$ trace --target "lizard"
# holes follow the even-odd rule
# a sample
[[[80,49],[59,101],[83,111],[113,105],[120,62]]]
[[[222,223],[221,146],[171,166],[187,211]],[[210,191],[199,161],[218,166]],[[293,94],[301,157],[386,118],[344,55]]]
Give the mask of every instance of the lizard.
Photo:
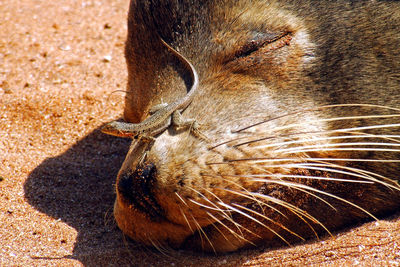
[[[170,125],[174,125],[176,128],[189,127],[192,134],[199,138],[207,140],[207,138],[198,130],[199,126],[195,120],[191,119],[184,119],[181,114],[181,113],[192,101],[199,85],[199,78],[196,70],[189,60],[173,48],[162,39],[160,37],[161,43],[169,49],[185,66],[190,72],[192,82],[192,86],[184,97],[180,98],[169,104],[165,103],[157,105],[150,109],[150,116],[141,122],[139,123],[132,123],[116,121],[109,122],[101,128],[101,132],[118,137],[129,137],[149,142],[155,142],[155,136],[165,131]]]

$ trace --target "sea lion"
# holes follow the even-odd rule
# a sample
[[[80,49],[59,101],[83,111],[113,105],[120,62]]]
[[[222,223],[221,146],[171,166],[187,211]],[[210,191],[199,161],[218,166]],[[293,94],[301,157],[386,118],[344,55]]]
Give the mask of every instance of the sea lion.
[[[160,42],[160,37],[191,62],[199,74],[200,82],[197,95],[183,113],[185,117],[195,118],[209,142],[190,135],[187,130],[177,131],[171,127],[157,136],[152,144],[135,139],[117,177],[114,213],[117,224],[132,239],[160,249],[167,247],[200,249],[204,251],[226,252],[257,245],[275,246],[290,244],[337,230],[344,226],[398,210],[400,206],[400,188],[398,184],[400,169],[400,3],[396,1],[305,1],[285,0],[163,1],[131,1],[128,19],[128,34],[125,51],[128,70],[128,80],[124,117],[127,122],[138,123],[147,117],[152,106],[161,103],[170,103],[185,95],[190,83],[189,74]]]

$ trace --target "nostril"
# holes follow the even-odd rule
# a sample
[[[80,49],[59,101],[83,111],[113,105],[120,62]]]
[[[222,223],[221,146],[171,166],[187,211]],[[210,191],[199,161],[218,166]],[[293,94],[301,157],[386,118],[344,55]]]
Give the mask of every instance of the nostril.
[[[123,194],[127,198],[131,197],[137,193],[144,193],[149,194],[150,187],[152,187],[154,180],[154,176],[156,173],[156,167],[152,164],[148,164],[141,167],[136,168],[136,170],[132,172],[132,171],[127,172],[122,174],[119,178],[118,185],[118,191]]]
[[[117,184],[117,188],[118,192],[133,208],[138,210],[145,214],[149,215],[152,220],[158,220],[162,215],[162,210],[154,197],[153,190],[155,181],[155,177],[157,170],[154,164],[147,164],[137,168],[133,171],[127,172],[120,175]]]

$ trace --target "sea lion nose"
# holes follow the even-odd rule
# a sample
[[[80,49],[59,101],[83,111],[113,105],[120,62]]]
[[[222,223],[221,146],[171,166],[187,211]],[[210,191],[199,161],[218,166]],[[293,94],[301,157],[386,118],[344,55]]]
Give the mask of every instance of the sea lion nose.
[[[117,190],[120,196],[131,205],[135,209],[143,213],[148,215],[153,220],[157,220],[162,217],[162,209],[157,202],[152,191],[155,182],[155,178],[157,170],[154,164],[150,163],[138,167],[133,171],[128,171],[120,174],[119,178],[117,182]]]

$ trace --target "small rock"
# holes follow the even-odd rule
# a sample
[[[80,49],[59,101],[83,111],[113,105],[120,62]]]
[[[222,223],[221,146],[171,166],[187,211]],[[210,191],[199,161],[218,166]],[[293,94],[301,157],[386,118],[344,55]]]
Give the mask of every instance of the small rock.
[[[325,254],[326,257],[332,257],[336,254],[334,252],[330,251],[326,251]]]
[[[112,56],[111,55],[107,55],[103,57],[103,62],[107,62],[107,63],[111,61],[112,60]]]
[[[5,94],[12,94],[13,92],[11,88],[10,88],[8,83],[6,82],[8,81],[3,81],[0,85],[0,86],[3,90]]]
[[[69,45],[65,44],[61,44],[59,47],[59,49],[63,51],[67,51],[71,50],[71,47]]]

